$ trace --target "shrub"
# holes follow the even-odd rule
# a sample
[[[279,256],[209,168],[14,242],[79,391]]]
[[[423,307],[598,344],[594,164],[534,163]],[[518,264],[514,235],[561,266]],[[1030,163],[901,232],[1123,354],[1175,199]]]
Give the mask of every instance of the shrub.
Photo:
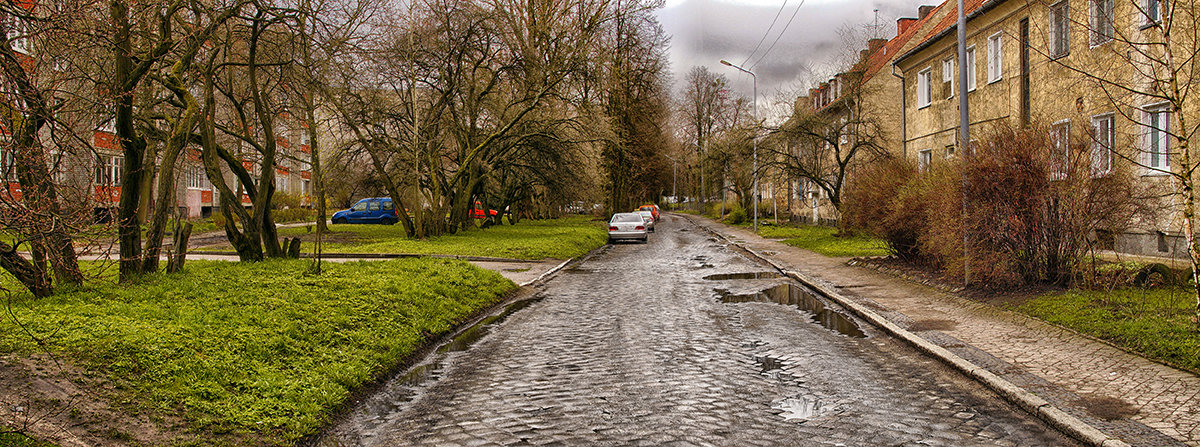
[[[289,208],[280,210],[273,211],[274,219],[277,223],[283,223],[310,220],[315,216],[315,210],[307,208]]]
[[[889,157],[856,169],[843,190],[842,230],[847,233],[861,231],[884,239],[894,253],[906,258],[912,258],[915,253],[919,219],[897,222],[889,218],[892,214],[895,206],[908,205],[904,210],[911,210],[914,203],[896,204],[900,192],[916,175],[916,166],[904,159]]]
[[[738,206],[732,209],[724,219],[727,223],[735,225],[741,224],[746,222],[750,219],[747,213],[742,207]]]

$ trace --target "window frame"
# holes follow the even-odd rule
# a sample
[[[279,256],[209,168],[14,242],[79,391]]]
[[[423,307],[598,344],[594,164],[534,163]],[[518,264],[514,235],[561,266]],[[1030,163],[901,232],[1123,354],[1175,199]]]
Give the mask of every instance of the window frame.
[[[932,163],[932,149],[926,149],[918,151],[918,158],[917,162],[918,166],[918,173],[924,173],[929,171],[931,167]]]
[[[1115,113],[1110,112],[1091,116],[1092,145],[1090,149],[1092,161],[1091,165],[1093,177],[1101,177],[1106,176],[1112,172],[1113,167],[1115,144]],[[1107,122],[1107,132],[1103,135],[1101,135],[1100,123]],[[1103,169],[1100,169],[1101,163],[1098,162],[1103,158]]]
[[[977,86],[977,66],[976,49],[975,45],[969,45],[965,51],[967,62],[967,88],[968,92],[972,92],[976,90]]]
[[[1052,142],[1055,153],[1051,158],[1054,168],[1054,175],[1056,179],[1060,179],[1065,178],[1071,161],[1070,152],[1070,136],[1071,124],[1070,119],[1063,119],[1053,123],[1050,128]]]
[[[917,99],[918,109],[922,109],[930,106],[932,102],[932,72],[931,67],[927,67],[917,73]]]
[[[1169,175],[1171,167],[1170,155],[1171,151],[1171,112],[1169,103],[1156,103],[1142,107],[1142,137],[1141,148],[1143,155],[1143,164],[1147,169],[1146,175]],[[1153,122],[1155,115],[1160,115],[1164,118],[1162,127],[1156,127]],[[1157,152],[1152,146],[1156,139],[1164,146],[1161,152]],[[1162,164],[1155,164],[1156,155],[1162,155]]]
[[[1164,14],[1163,13],[1164,2],[1161,0],[1142,0],[1140,3],[1140,7],[1139,12],[1142,17],[1140,29],[1144,29],[1160,25],[1162,22]],[[1150,11],[1155,12],[1153,17],[1149,14]]]
[[[1056,59],[1068,56],[1070,53],[1070,15],[1069,1],[1063,0],[1048,7],[1048,54],[1051,59]],[[1061,38],[1064,45],[1060,53],[1056,43]],[[1058,26],[1056,26],[1056,18],[1061,18],[1061,22],[1062,30],[1058,30]]]
[[[1003,79],[1003,31],[998,31],[988,37],[987,41],[988,55],[988,84],[994,83]]]
[[[942,80],[943,84],[949,83],[950,85],[949,93],[946,97],[946,99],[950,99],[954,97],[955,93],[955,79],[956,75],[955,66],[955,62],[956,56],[952,56],[942,60],[942,74],[943,72]]]
[[[1115,4],[1114,0],[1089,0],[1089,44],[1090,48],[1094,48],[1110,42],[1115,39]],[[1101,18],[1099,5],[1107,5],[1106,16]],[[1104,33],[1098,30],[1101,26],[1105,26]]]

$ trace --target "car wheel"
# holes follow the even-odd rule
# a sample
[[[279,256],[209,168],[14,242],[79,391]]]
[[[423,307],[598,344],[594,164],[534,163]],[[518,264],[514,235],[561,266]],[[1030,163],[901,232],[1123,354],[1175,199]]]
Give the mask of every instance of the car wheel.
[[[395,219],[385,218],[380,222],[384,225],[393,225],[397,222],[396,221]]]
[[[610,244],[614,244],[615,241],[611,238],[608,238],[607,243]]]
[[[344,224],[348,223],[346,218],[337,218],[337,219],[333,219],[332,222],[334,224]]]

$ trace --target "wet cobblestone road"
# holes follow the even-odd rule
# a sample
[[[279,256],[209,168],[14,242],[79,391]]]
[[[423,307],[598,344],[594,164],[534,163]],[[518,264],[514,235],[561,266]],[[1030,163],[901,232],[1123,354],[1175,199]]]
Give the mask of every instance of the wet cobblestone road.
[[[768,271],[726,248],[684,220],[669,215],[646,244],[617,245],[561,274],[541,287],[538,300],[493,326],[490,333],[463,351],[449,350],[440,357],[435,373],[408,375],[370,398],[316,444],[324,446],[353,445],[686,445],[1019,446],[1076,445],[1070,440],[971,381],[859,322],[866,338],[848,337],[815,323],[810,315],[787,305],[760,303],[722,304],[713,289],[728,289],[730,293],[751,293],[786,281],[782,279],[704,280],[708,274]],[[412,378],[435,376],[423,382]]]

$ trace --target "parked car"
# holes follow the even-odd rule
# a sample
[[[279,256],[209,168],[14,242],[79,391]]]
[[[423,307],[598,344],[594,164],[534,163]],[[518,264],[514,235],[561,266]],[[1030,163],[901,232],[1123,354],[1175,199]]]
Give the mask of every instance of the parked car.
[[[483,219],[496,216],[498,213],[498,211],[490,209],[485,213],[483,209],[480,201],[476,201],[473,208],[471,212],[471,217],[477,219]]]
[[[648,231],[643,216],[636,213],[615,213],[610,220],[608,231],[608,242],[612,243],[618,240],[639,240],[643,242],[648,242]]]
[[[336,212],[331,219],[334,224],[377,224],[392,225],[398,221],[398,215],[391,199],[386,197],[363,198],[348,209]]]
[[[647,204],[639,207],[638,211],[648,211],[652,212],[652,215],[655,221],[658,221],[660,218],[660,211],[657,205],[651,204]]]
[[[649,232],[655,232],[655,228],[656,219],[650,211],[637,211],[636,213],[642,216],[646,222],[646,226]]]

